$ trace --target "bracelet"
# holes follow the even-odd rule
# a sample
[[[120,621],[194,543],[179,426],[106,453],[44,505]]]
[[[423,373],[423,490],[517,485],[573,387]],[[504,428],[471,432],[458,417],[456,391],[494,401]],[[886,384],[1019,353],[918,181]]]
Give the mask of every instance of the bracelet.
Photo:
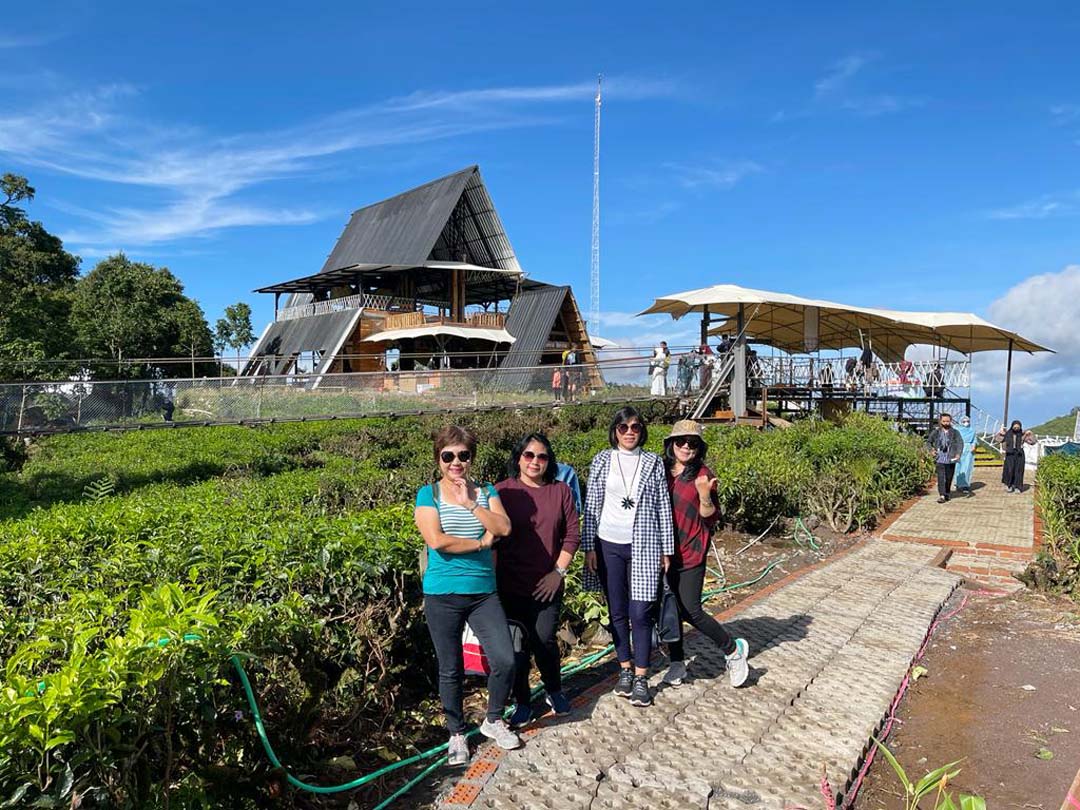
[[[477,501],[478,502],[474,502],[473,506],[467,510],[471,513],[474,513],[476,509],[480,506],[479,502]]]
[[[559,567],[557,564],[554,568],[554,572],[557,573],[563,580],[567,576],[568,568]]]

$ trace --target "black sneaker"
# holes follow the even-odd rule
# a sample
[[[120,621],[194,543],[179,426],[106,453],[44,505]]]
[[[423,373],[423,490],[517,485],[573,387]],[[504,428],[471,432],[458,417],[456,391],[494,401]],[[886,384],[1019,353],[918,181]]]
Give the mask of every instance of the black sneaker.
[[[646,676],[633,676],[632,692],[630,696],[630,704],[636,707],[647,707],[653,704],[650,690]]]
[[[630,697],[632,693],[635,679],[631,668],[622,668],[616,685],[613,690],[615,695],[622,697]]]

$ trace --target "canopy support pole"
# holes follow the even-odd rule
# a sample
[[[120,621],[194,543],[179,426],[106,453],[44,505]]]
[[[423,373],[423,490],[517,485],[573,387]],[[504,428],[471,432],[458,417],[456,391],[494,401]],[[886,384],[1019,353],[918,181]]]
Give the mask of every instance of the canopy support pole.
[[[737,318],[737,336],[735,344],[732,350],[734,359],[734,367],[731,388],[730,401],[731,407],[736,419],[746,414],[747,396],[747,374],[745,328],[744,317],[744,305],[740,303]]]
[[[707,345],[708,333],[709,326],[711,321],[709,307],[704,305],[700,331],[700,345],[704,346]]]
[[[1011,382],[1011,374],[1013,354],[1013,349],[1014,341],[1010,338],[1008,346],[1008,352],[1007,369],[1005,393],[1004,404],[1004,412],[1002,425],[1004,429],[1008,424],[1009,406]]]

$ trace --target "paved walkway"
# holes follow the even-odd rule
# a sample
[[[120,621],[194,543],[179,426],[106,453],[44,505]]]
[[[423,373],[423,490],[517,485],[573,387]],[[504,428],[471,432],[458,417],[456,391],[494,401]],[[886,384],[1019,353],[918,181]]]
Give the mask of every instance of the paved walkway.
[[[732,631],[749,639],[752,651],[750,684],[735,691],[726,681],[721,653],[697,632],[686,638],[692,680],[680,688],[657,688],[655,706],[640,710],[606,690],[583,698],[573,716],[533,731],[523,748],[506,754],[485,748],[441,806],[447,810],[470,806],[484,810],[630,810],[690,808],[737,810],[777,810],[795,804],[819,808],[821,769],[826,764],[833,788],[842,792],[849,784],[873,734],[877,730],[935,614],[959,582],[959,577],[929,565],[939,549],[924,545],[871,541],[747,605],[729,622]],[[652,679],[657,685],[662,669]]]
[[[973,494],[969,497],[955,494],[949,502],[938,505],[936,489],[923,496],[884,531],[883,536],[887,539],[930,542],[943,546],[979,548],[1007,547],[1019,550],[1032,550],[1034,533],[1033,517],[1034,505],[1033,488],[1029,479],[1022,494],[1007,494],[1001,485],[1001,468],[975,468],[973,478]]]

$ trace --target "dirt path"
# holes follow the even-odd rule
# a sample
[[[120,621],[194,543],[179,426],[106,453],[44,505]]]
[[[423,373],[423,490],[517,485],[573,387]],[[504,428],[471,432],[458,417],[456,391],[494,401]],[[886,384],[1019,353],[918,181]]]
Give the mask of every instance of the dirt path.
[[[902,703],[888,745],[911,776],[916,777],[947,762],[964,758],[954,789],[984,796],[989,808],[1026,808],[1058,810],[1080,766],[1080,615],[1075,604],[1026,592],[1003,598],[972,595],[963,611],[940,626],[922,662],[928,673],[913,684]],[[856,804],[859,810],[891,810],[903,808],[898,780],[880,756],[872,767]],[[952,598],[946,612],[959,605],[962,591]],[[1052,753],[1052,759],[1039,759],[1040,750]]]

